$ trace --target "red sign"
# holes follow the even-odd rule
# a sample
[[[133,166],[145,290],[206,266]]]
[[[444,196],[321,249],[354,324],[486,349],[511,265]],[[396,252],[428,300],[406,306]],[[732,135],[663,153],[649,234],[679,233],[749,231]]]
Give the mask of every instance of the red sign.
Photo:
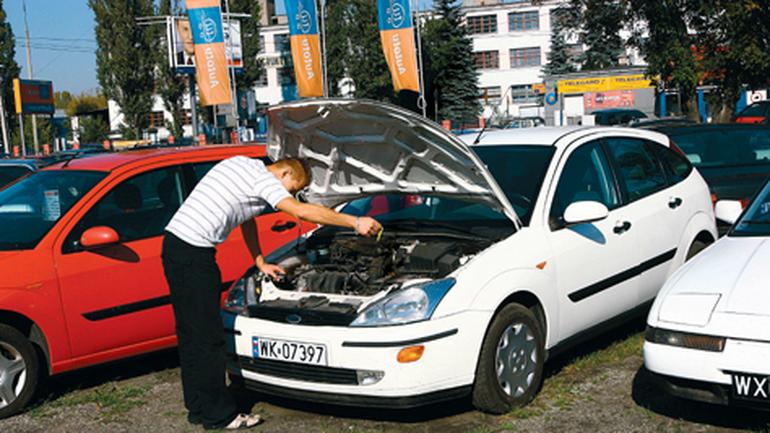
[[[586,110],[609,108],[626,108],[634,106],[635,99],[633,91],[625,90],[619,90],[615,91],[612,91],[589,93],[584,94],[584,106]]]

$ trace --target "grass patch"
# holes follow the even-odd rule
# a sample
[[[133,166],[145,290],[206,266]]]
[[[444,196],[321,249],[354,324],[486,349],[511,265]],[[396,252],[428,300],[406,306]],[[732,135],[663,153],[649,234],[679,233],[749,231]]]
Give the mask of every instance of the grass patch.
[[[93,404],[98,407],[100,419],[105,422],[121,421],[121,416],[136,407],[143,406],[147,402],[142,398],[151,387],[147,385],[138,386],[125,384],[108,383],[92,389],[75,391],[60,398],[49,402],[44,402],[30,410],[29,414],[34,418],[49,416],[56,408],[65,408]]]

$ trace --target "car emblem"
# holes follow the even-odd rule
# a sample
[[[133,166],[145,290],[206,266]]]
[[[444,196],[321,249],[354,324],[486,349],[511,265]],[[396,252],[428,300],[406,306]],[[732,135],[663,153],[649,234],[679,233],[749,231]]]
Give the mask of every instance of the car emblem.
[[[301,316],[300,316],[296,314],[291,314],[287,316],[286,319],[287,322],[292,324],[296,324],[300,323],[302,319]]]

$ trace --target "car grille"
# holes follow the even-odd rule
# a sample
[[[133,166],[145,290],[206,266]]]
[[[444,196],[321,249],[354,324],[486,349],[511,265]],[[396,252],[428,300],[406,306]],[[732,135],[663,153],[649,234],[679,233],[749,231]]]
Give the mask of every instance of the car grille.
[[[239,358],[240,365],[243,370],[265,375],[309,382],[348,385],[358,385],[358,382],[356,370],[349,369],[310,365],[287,362],[253,358],[241,356]]]

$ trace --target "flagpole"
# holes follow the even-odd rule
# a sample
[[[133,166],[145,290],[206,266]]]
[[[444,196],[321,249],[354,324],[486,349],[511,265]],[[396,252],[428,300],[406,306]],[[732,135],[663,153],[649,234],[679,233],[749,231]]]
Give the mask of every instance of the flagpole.
[[[236,142],[235,144],[240,144],[239,123],[239,116],[237,108],[237,92],[235,72],[235,68],[229,66],[227,56],[225,56],[225,66],[227,67],[231,82],[231,100],[232,114],[235,120]],[[228,32],[233,32],[232,31],[231,20],[229,5],[229,0],[225,0],[225,10],[227,17],[227,22]],[[232,42],[233,44],[233,35],[230,33],[227,41],[229,48],[231,59],[234,56]],[[216,118],[216,109],[214,118]]]
[[[418,107],[422,110],[423,117],[427,117],[426,106],[426,100],[424,95],[423,64],[421,45],[421,23],[419,15],[419,0],[413,0],[414,8],[413,6],[414,13],[417,37],[417,50],[418,68],[419,72],[418,76],[419,86],[419,96],[417,102]]]
[[[319,0],[321,25],[322,63],[323,91],[323,96],[328,98],[327,68],[326,45],[325,11],[325,0]]]

